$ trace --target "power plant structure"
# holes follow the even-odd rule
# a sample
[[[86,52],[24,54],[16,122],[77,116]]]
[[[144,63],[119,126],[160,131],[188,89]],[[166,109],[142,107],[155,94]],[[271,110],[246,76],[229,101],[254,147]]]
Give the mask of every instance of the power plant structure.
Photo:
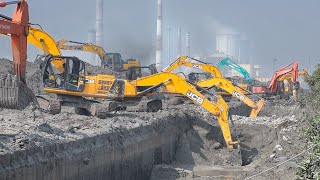
[[[103,38],[104,40],[103,33],[103,0],[96,0],[96,45],[100,46],[100,47],[104,48],[104,47]],[[101,65],[100,60],[97,56],[96,61],[96,65]]]

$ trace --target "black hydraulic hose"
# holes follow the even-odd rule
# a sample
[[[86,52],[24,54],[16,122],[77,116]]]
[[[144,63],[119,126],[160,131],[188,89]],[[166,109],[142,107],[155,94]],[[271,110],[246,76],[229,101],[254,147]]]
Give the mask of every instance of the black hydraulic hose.
[[[20,1],[10,1],[8,2],[4,2],[8,5],[21,3],[20,2]]]
[[[190,57],[187,57],[195,61],[205,64],[210,64],[205,62],[204,62],[194,58]]]
[[[0,14],[0,18],[7,19],[5,20],[12,21],[12,18],[9,17],[4,15]]]
[[[187,82],[193,85],[197,88],[200,89],[200,90],[205,92],[212,96],[217,97],[217,95],[213,93],[206,89],[205,89],[198,85],[188,80],[187,81]]]
[[[72,43],[85,45],[89,43],[83,43],[75,41],[67,41],[71,43]]]
[[[43,30],[42,26],[39,24],[28,23],[31,25],[38,26],[39,26],[41,30]]]

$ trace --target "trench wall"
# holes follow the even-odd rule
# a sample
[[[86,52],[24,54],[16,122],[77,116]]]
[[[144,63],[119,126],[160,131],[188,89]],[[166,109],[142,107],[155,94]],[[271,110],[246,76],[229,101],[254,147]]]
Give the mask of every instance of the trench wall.
[[[185,117],[171,117],[147,126],[141,126],[137,128],[129,130],[124,130],[92,137],[85,138],[80,140],[61,144],[54,144],[42,147],[33,148],[19,151],[13,153],[0,156],[0,180],[11,179],[35,180],[38,179],[45,180],[68,179],[76,180],[81,179],[104,179],[117,180],[121,179],[128,180],[140,180],[149,179],[154,164],[170,163],[174,158],[179,138],[190,126]]]

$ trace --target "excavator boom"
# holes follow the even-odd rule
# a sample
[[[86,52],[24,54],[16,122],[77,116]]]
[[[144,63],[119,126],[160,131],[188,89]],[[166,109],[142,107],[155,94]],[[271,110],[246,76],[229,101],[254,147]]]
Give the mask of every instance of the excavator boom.
[[[182,56],[168,67],[162,71],[165,72],[170,72],[179,67],[180,66],[185,66],[198,69],[209,73],[214,77],[198,82],[197,81],[197,85],[203,88],[209,88],[209,89],[215,86],[220,88],[226,91],[241,101],[242,101],[249,106],[252,107],[252,111],[250,115],[250,117],[257,117],[257,116],[262,109],[264,105],[264,99],[259,100],[257,103],[253,101],[244,94],[242,93],[242,89],[238,88],[240,87],[235,86],[229,81],[223,78],[222,77],[221,73],[218,68],[213,65],[204,63],[198,64],[200,63],[195,63],[189,62],[187,61],[188,57],[186,56]]]
[[[183,95],[190,99],[198,105],[205,109],[214,115],[218,117],[218,121],[225,139],[228,149],[232,149],[233,145],[239,143],[232,141],[231,136],[230,130],[228,122],[228,106],[222,98],[221,96],[217,96],[217,100],[215,104],[211,102],[200,93],[195,87],[188,83],[185,79],[174,73],[164,72],[160,72],[160,73],[145,77],[139,79],[131,82],[127,82],[131,85],[126,87],[130,88],[130,86],[139,87],[144,87],[142,86],[149,87],[153,86],[156,84],[164,83],[165,87],[172,93],[182,94]],[[137,94],[138,96],[138,91]]]
[[[27,46],[27,39],[29,24],[29,18],[28,5],[25,0],[20,0],[22,1],[1,2],[0,7],[5,7],[12,4],[17,4],[16,8],[13,14],[12,18],[7,17],[3,15],[0,18],[0,34],[11,34],[12,51],[13,55],[14,72],[15,74],[21,82],[25,83],[26,79],[25,75],[26,73]]]
[[[276,93],[278,88],[278,81],[280,77],[289,73],[291,73],[293,83],[295,84],[298,76],[298,63],[296,60],[294,63],[287,65],[280,69],[275,72],[272,78],[268,87],[270,93]]]
[[[229,58],[225,58],[221,60],[217,65],[218,68],[220,68],[224,66],[227,66],[240,73],[244,76],[245,80],[250,84],[252,83],[252,80],[250,75],[247,70],[240,66],[240,65],[233,61]]]
[[[0,15],[0,34],[11,35],[12,52],[13,56],[14,76],[8,75],[5,77],[0,77],[0,107],[4,108],[17,109],[23,109],[28,106],[31,101],[36,103],[36,99],[34,93],[27,87],[26,82],[26,72],[27,50],[27,38],[29,31],[29,18],[28,5],[25,0],[19,0],[21,1],[4,2],[0,2],[0,7],[2,8],[8,5],[16,4],[17,5],[12,17],[13,18],[8,17],[4,15]]]

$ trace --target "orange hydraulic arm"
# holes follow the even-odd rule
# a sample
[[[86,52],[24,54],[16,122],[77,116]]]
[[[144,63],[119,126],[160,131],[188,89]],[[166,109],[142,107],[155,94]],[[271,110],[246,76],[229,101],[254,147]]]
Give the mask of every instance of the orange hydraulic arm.
[[[26,82],[26,71],[27,49],[27,40],[29,24],[29,18],[28,5],[25,0],[19,0],[21,1],[4,2],[0,2],[0,7],[2,8],[12,4],[18,4],[13,14],[12,18],[5,16],[0,14],[0,34],[11,34],[12,49],[13,57],[14,69],[14,73],[17,75],[18,79],[24,83]]]
[[[292,81],[295,85],[296,84],[298,75],[299,74],[298,69],[298,63],[296,60],[295,62],[284,67],[280,69],[275,72],[268,87],[268,88],[270,91],[270,93],[276,93],[279,85],[278,81],[280,77],[289,73],[291,73],[292,77]]]

